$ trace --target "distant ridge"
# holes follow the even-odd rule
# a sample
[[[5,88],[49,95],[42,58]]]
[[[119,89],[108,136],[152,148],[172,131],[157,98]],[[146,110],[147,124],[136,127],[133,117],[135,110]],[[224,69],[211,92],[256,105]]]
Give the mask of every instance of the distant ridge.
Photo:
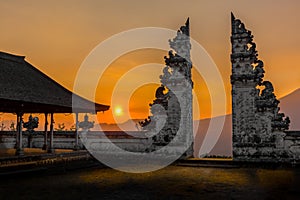
[[[130,119],[132,120],[128,120],[120,124],[116,124],[112,123],[113,124],[104,123],[100,123],[101,129],[105,131],[138,131],[138,128],[136,126],[140,120],[141,121],[143,120],[141,119]]]
[[[280,101],[281,101],[279,105],[280,107],[280,111],[284,113],[285,113],[285,115],[290,117],[291,121],[290,128],[290,130],[300,130],[300,87],[289,94],[281,98]]]

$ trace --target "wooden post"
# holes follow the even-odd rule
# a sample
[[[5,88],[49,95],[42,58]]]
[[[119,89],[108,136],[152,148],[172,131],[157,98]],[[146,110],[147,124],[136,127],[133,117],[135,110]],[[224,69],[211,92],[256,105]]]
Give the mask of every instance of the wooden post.
[[[54,120],[53,113],[51,113],[50,116],[50,142],[48,150],[49,153],[54,153],[55,151],[55,149],[53,147],[53,134],[54,124]]]
[[[79,129],[78,125],[79,121],[78,123],[78,113],[75,113],[75,121],[76,119],[75,126],[76,127],[75,134],[75,143],[74,150],[78,150],[79,148],[79,142],[78,127]]]
[[[23,156],[24,154],[23,148],[22,131],[22,127],[23,123],[22,125],[23,120],[22,119],[23,113],[19,112],[18,114],[17,112],[17,126],[16,143],[16,153],[14,153],[18,156]]]
[[[44,144],[42,148],[43,150],[47,150],[48,148],[48,135],[47,131],[48,125],[48,113],[45,113],[45,118],[44,133]]]
[[[19,141],[18,133],[19,127],[19,116],[17,112],[17,116],[16,129],[16,138],[15,149],[17,149]]]

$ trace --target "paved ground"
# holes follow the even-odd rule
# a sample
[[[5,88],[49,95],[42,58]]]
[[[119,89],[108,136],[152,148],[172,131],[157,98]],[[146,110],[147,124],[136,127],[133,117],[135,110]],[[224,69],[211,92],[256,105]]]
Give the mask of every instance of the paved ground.
[[[12,176],[1,180],[0,185],[0,199],[70,199],[74,200],[81,199],[184,199],[270,199],[299,199],[300,195],[299,184],[300,186],[300,173],[298,169],[264,169],[250,168],[228,169],[196,167],[190,167],[171,166],[154,172],[139,174],[134,174],[117,171],[109,168],[92,168],[55,174],[51,173],[42,175],[38,173],[24,176]]]
[[[89,168],[86,168],[88,160],[84,160],[79,162],[72,165],[67,165],[63,162],[62,168],[59,161],[58,167],[51,164],[54,168],[52,169],[46,168],[42,170],[34,170],[29,173],[13,173],[0,177],[0,199],[70,199],[74,200],[79,199],[215,199],[299,199],[300,195],[299,184],[300,186],[300,168],[260,168],[254,167],[250,168],[228,167],[208,167],[197,162],[190,161],[183,166],[170,166],[160,170],[152,172],[140,174],[134,174],[122,172],[104,166],[91,164]],[[25,149],[25,155],[42,155],[47,153],[39,149]],[[0,152],[2,156],[14,156],[14,149]],[[69,152],[72,150],[57,150],[57,153],[62,153]],[[224,162],[231,161],[225,158]],[[192,164],[189,168],[186,164]]]

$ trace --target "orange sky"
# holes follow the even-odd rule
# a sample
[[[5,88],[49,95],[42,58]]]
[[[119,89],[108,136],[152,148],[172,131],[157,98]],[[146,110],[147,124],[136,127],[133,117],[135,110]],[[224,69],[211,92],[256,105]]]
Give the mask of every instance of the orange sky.
[[[0,22],[1,28],[0,37],[1,51],[3,51],[26,56],[26,60],[67,88],[73,90],[74,79],[82,62],[92,49],[109,37],[120,32],[139,27],[162,27],[177,30],[185,21],[190,16],[191,32],[191,37],[202,45],[208,52],[217,65],[222,75],[227,95],[227,113],[231,112],[230,85],[229,77],[231,72],[230,56],[230,15],[231,11],[245,23],[246,27],[252,31],[259,55],[265,64],[266,78],[272,81],[275,87],[275,93],[280,97],[300,87],[300,15],[299,11],[300,1],[294,0],[263,0],[254,0],[250,1],[232,0],[221,1],[217,0],[161,1],[156,0],[148,1],[132,0],[120,1],[86,0],[88,1],[74,0],[55,1],[12,0],[0,2]],[[163,57],[166,53],[165,51],[148,49],[133,52],[121,56],[110,65],[99,83],[96,95],[96,102],[111,105],[111,99],[112,89],[120,77],[129,70],[142,64],[153,63],[163,64]],[[132,118],[145,118],[148,114],[149,103],[153,100],[156,84],[151,84],[139,88],[135,91],[130,99],[129,108]],[[200,115],[195,113],[195,118],[203,118],[210,117],[210,97],[204,82],[199,74],[194,73],[193,78],[195,85],[195,91],[200,103]],[[156,67],[153,71],[136,75],[136,79],[141,79],[145,76],[152,76],[158,80],[160,69]],[[113,122],[111,112],[97,115],[101,122]],[[128,99],[124,99],[120,93],[119,107],[126,108]],[[124,91],[126,91],[127,85],[123,83]],[[128,83],[135,80],[131,78]]]

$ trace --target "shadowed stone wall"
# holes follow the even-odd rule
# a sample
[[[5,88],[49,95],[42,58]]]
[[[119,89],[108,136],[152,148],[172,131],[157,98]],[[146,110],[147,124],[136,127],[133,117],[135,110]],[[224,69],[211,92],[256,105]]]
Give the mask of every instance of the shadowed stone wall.
[[[121,131],[112,131],[102,132],[92,131],[88,132],[89,138],[93,138],[100,142],[102,147],[103,147],[103,151],[106,151],[105,147],[105,143],[108,143],[107,137],[109,140],[109,142],[113,143],[121,148],[125,150],[136,152],[142,152],[149,148],[149,138],[133,137],[135,135],[141,135],[141,133],[136,131],[130,132],[131,136]],[[54,141],[53,143],[54,149],[75,149],[75,132],[65,131],[67,132],[54,132]],[[28,134],[25,132],[22,139],[23,143],[23,147],[26,148],[30,146],[32,148],[42,148],[44,144],[44,139],[43,132],[39,132],[37,131],[29,142],[28,138]],[[16,142],[16,133],[8,131],[0,132],[0,148],[15,148]],[[84,149],[84,145],[83,145],[81,140],[79,140],[79,149]]]

